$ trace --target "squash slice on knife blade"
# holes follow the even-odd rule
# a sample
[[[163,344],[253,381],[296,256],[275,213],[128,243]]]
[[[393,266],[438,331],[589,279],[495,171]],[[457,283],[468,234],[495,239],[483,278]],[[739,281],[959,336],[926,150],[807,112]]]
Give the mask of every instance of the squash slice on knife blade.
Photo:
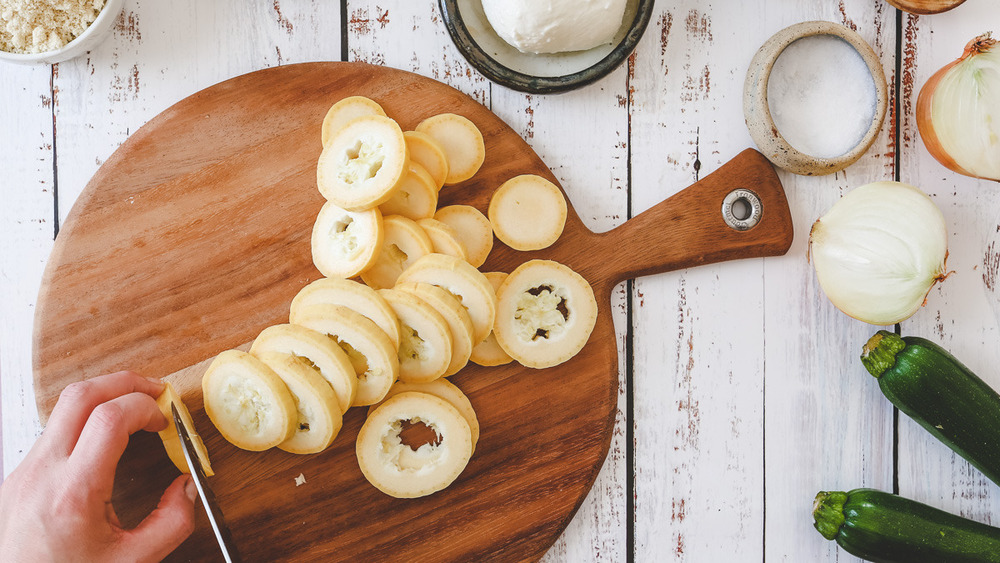
[[[169,382],[165,382],[165,389],[157,399],[157,405],[167,421],[167,427],[158,433],[163,443],[169,458],[182,473],[191,473],[183,452],[180,437],[176,428],[171,408],[171,404],[175,405],[194,447],[195,453],[206,476],[214,476],[207,450],[200,436],[197,432],[192,418],[188,409],[184,404],[180,396]]]

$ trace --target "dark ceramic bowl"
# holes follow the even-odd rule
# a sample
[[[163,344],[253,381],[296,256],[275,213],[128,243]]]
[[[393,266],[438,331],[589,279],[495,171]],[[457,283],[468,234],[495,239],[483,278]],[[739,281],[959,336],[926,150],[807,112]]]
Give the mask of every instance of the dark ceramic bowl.
[[[486,18],[480,0],[438,0],[446,27],[454,43],[467,61],[490,80],[515,90],[539,94],[563,92],[585,86],[607,75],[621,64],[633,51],[646,28],[652,13],[654,0],[628,0],[621,28],[609,44],[582,51],[552,54],[539,54],[523,53],[507,43],[497,35]]]

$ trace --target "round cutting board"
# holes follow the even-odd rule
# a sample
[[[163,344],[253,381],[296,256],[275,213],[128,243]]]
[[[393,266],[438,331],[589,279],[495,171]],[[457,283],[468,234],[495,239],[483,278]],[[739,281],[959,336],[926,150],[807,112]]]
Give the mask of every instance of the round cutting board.
[[[374,99],[407,130],[435,113],[454,112],[470,118],[483,133],[488,154],[482,169],[469,182],[442,190],[440,205],[466,203],[485,212],[493,190],[514,175],[532,173],[556,180],[530,147],[495,115],[469,97],[445,85],[411,73],[357,63],[307,63],[259,71],[220,83],[175,104],[137,131],[99,169],[78,200],[58,236],[41,286],[34,338],[35,393],[41,417],[45,421],[63,388],[74,381],[126,368],[171,381],[183,397],[210,452],[216,475],[209,479],[241,553],[247,561],[426,561],[535,560],[551,546],[587,494],[608,452],[617,404],[618,366],[609,299],[614,285],[627,277],[722,260],[784,253],[791,242],[791,222],[780,185],[765,158],[749,150],[705,179],[609,233],[591,234],[570,207],[564,234],[554,246],[539,252],[515,252],[498,242],[482,271],[509,271],[530,258],[550,258],[571,266],[594,286],[600,312],[591,340],[577,357],[555,368],[532,370],[513,364],[491,368],[470,365],[450,379],[470,397],[481,424],[481,438],[468,467],[448,489],[420,499],[394,499],[376,490],[362,476],[353,449],[366,409],[350,409],[334,445],[318,455],[298,456],[277,450],[255,453],[238,449],[221,438],[203,411],[200,381],[208,362],[222,350],[246,346],[267,326],[287,322],[289,302],[299,289],[320,276],[310,260],[310,233],[323,200],[316,187],[316,161],[321,151],[320,126],[328,107],[343,97],[360,94]],[[114,505],[125,525],[134,525],[154,508],[161,493],[177,474],[155,434],[135,434],[117,470]],[[765,210],[759,224],[748,230],[728,228],[719,212],[725,193],[740,187],[755,190]],[[219,552],[206,519],[199,508],[196,532],[171,557],[177,560],[218,560]]]

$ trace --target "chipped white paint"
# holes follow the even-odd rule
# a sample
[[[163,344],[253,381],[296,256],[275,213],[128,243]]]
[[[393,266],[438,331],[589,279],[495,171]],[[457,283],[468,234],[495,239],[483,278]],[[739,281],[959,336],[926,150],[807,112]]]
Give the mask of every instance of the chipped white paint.
[[[930,295],[928,306],[903,325],[903,332],[937,339],[998,388],[999,330],[983,286],[984,260],[989,260],[986,237],[997,225],[1000,196],[993,184],[957,176],[932,161],[918,138],[912,112],[918,88],[996,13],[992,0],[970,0],[949,14],[903,19],[903,83],[900,139],[894,137],[891,114],[878,141],[861,161],[835,176],[808,178],[781,173],[797,233],[788,256],[703,267],[637,280],[631,296],[620,286],[612,301],[620,353],[619,415],[609,457],[592,491],[571,524],[544,559],[548,562],[639,561],[819,561],[854,560],[812,531],[809,509],[815,491],[870,486],[891,490],[896,463],[901,493],[981,521],[999,524],[1000,490],[902,416],[899,425],[899,460],[893,460],[893,412],[857,359],[861,346],[875,328],[845,317],[825,299],[806,260],[808,226],[845,192],[865,182],[892,178],[898,149],[901,179],[925,188],[942,207],[952,229],[950,266],[956,273]],[[891,84],[895,81],[896,11],[880,0],[703,2],[696,0],[658,2],[651,24],[630,63],[588,88],[562,95],[530,96],[494,85],[477,73],[450,43],[434,0],[407,1],[347,0],[344,23],[339,2],[274,0],[262,3],[130,0],[110,39],[85,57],[53,67],[3,66],[0,78],[0,158],[4,171],[0,214],[0,411],[4,476],[19,462],[39,431],[31,388],[30,341],[34,301],[58,216],[63,220],[91,175],[130,134],[170,104],[213,83],[259,68],[309,60],[340,60],[344,28],[348,59],[403,68],[450,84],[488,106],[527,140],[561,181],[588,228],[606,231],[709,173],[752,143],[743,124],[741,101],[744,72],[755,49],[775,31],[802,20],[823,19],[854,27],[879,52]],[[627,310],[632,310],[631,342],[627,342]],[[627,408],[630,388],[634,407],[631,420]]]
[[[995,182],[974,180],[947,170],[930,157],[916,128],[914,112],[917,93],[929,77],[941,67],[960,56],[966,43],[990,28],[983,22],[996,22],[997,5],[989,0],[968,0],[960,8],[933,18],[912,16],[904,20],[904,72],[909,73],[904,82],[904,89],[912,89],[910,103],[904,105],[902,115],[906,133],[901,141],[901,180],[923,187],[941,208],[949,226],[949,246],[948,269],[954,272],[946,281],[931,291],[926,308],[902,325],[902,333],[923,336],[939,343],[996,389],[1000,389],[1000,330],[988,299],[983,276],[988,249],[987,240],[997,232],[1000,209],[1000,195]],[[966,517],[1000,526],[1000,488],[902,414],[899,429],[899,477],[900,493]],[[994,36],[1000,31],[993,27]]]

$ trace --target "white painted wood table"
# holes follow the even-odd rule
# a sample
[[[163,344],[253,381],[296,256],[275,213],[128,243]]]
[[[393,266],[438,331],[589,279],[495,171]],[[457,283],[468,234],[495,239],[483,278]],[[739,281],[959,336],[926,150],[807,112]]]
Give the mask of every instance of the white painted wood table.
[[[950,227],[950,278],[931,292],[927,306],[902,325],[903,332],[937,340],[1000,389],[1000,333],[983,281],[990,264],[986,238],[999,229],[1000,191],[995,183],[968,179],[944,169],[928,155],[916,130],[914,108],[919,88],[936,69],[959,55],[966,41],[986,30],[1000,32],[1000,9],[993,0],[971,0],[947,14],[920,17],[899,13],[881,0],[753,0],[735,1],[660,0],[643,39],[628,63],[594,85],[562,95],[526,95],[491,83],[468,65],[451,44],[434,0],[370,1],[128,0],[112,36],[86,56],[54,66],[0,66],[0,355],[3,476],[18,464],[40,432],[32,389],[31,333],[40,277],[59,225],[96,169],[135,130],[171,104],[216,82],[263,67],[317,60],[363,61],[413,71],[452,85],[483,103],[520,133],[552,169],[590,229],[606,231],[698,179],[752,144],[741,113],[742,87],[750,57],[773,32],[803,20],[829,20],[855,28],[881,56],[892,91],[893,108],[874,147],[857,163],[836,175],[814,178],[781,173],[797,233],[787,256],[725,263],[640,279],[619,288],[615,310],[620,357],[619,414],[611,451],[591,494],[545,561],[827,561],[852,559],[812,530],[810,506],[816,491],[866,486],[890,490],[979,521],[1000,525],[1000,489],[889,405],[858,361],[859,349],[876,328],[845,317],[825,299],[805,258],[809,225],[848,190],[871,181],[896,178],[924,188],[942,209]]]

